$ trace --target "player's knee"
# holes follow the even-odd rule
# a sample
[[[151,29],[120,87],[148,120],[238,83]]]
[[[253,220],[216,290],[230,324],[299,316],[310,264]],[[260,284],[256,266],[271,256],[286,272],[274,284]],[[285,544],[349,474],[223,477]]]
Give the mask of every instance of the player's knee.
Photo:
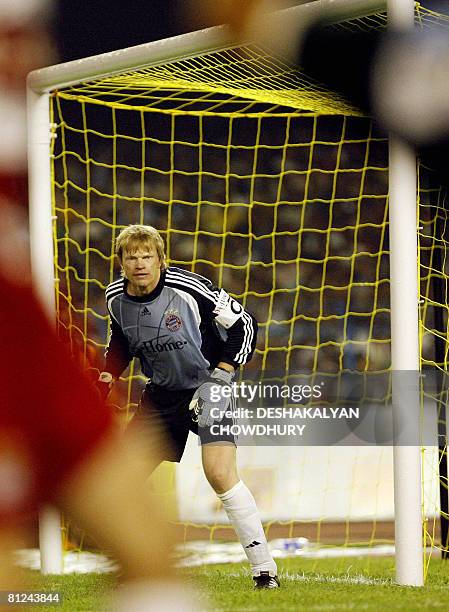
[[[237,477],[234,470],[223,466],[214,464],[215,465],[204,466],[205,475],[209,483],[216,493],[224,493],[233,487],[237,481]]]

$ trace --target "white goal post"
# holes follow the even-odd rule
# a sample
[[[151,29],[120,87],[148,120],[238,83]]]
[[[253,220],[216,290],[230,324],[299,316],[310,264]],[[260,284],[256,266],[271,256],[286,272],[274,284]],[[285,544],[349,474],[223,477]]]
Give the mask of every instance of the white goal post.
[[[51,171],[50,148],[52,129],[50,124],[49,99],[51,90],[99,77],[182,58],[191,57],[204,52],[229,48],[230,42],[227,27],[221,26],[33,71],[27,79],[29,186],[31,258],[35,288],[51,318],[55,317],[53,241],[51,202]],[[392,370],[419,370],[418,320],[418,268],[416,202],[416,162],[414,154],[402,143],[392,137],[390,148],[390,213]],[[421,508],[421,468],[419,447],[395,447],[394,460],[396,546],[396,579],[399,584],[419,586],[423,584],[423,554]],[[392,25],[413,24],[414,0],[318,0],[287,9],[292,19],[301,20],[319,14],[324,16],[330,23],[368,15],[388,9]],[[58,515],[46,512],[44,520],[41,539],[42,569],[43,573],[58,573],[62,572],[60,526]]]

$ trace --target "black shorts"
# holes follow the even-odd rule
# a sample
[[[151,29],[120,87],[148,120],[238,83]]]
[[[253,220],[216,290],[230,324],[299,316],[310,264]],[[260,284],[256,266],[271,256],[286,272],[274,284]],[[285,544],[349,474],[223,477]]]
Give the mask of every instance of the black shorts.
[[[156,457],[161,460],[179,462],[182,458],[189,432],[190,431],[198,435],[200,444],[221,443],[225,442],[235,444],[235,436],[223,434],[214,435],[210,428],[204,427],[199,428],[197,423],[192,421],[189,405],[196,389],[180,390],[172,390],[149,383],[144,390],[137,410],[130,427],[143,431],[148,442],[150,449],[154,451]],[[233,425],[233,419],[225,416],[220,425]]]

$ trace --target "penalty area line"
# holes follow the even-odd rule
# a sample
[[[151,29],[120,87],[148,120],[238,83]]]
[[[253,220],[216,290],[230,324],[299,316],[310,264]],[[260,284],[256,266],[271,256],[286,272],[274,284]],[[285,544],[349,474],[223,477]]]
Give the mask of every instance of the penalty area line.
[[[304,582],[332,583],[337,584],[362,585],[375,586],[390,586],[395,583],[389,579],[382,579],[370,578],[359,574],[352,576],[350,575],[336,576],[329,574],[313,574],[309,575],[304,573],[291,573],[287,571],[278,573],[280,580]],[[243,575],[247,576],[247,572],[234,572],[227,575],[234,577],[240,577]]]
[[[287,571],[282,576],[284,580],[294,581],[309,582],[331,583],[338,584],[364,585],[381,586],[390,586],[394,583],[389,579],[379,579],[371,578],[361,575],[348,575],[338,576],[323,574],[316,574],[308,575],[304,573],[302,574],[292,574]]]

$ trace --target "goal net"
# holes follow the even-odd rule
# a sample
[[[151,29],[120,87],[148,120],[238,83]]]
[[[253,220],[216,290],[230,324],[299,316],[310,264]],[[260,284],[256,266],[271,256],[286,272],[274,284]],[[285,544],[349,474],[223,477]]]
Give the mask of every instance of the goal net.
[[[127,224],[140,223],[156,226],[164,237],[169,263],[207,276],[226,289],[257,317],[260,330],[256,353],[247,370],[251,372],[278,370],[324,374],[351,372],[382,373],[390,371],[390,333],[387,141],[370,122],[343,100],[290,65],[269,56],[261,49],[252,45],[200,53],[78,83],[51,91],[52,157],[52,201],[54,220],[54,262],[59,333],[71,342],[73,350],[94,373],[100,366],[109,331],[104,299],[104,288],[120,274],[114,255],[114,239]],[[314,447],[313,446],[238,447],[240,472],[255,496],[270,539],[305,537],[317,548],[360,546],[360,552],[391,552],[394,538],[392,447]],[[442,189],[431,182],[431,169],[420,169],[421,240],[421,338],[423,363],[445,369],[447,362],[446,211]],[[196,441],[190,440],[182,464],[164,475],[162,490],[186,539],[219,541],[233,537],[223,511],[202,474]],[[427,543],[438,545],[439,480],[438,451],[426,447],[423,474]],[[132,416],[145,382],[135,361],[116,385],[112,398],[126,419]],[[378,14],[346,22],[343,27],[385,28],[386,16]],[[418,19],[424,23],[437,17],[418,6]],[[434,278],[441,280],[442,291],[435,293]],[[445,346],[435,351],[434,336]],[[439,323],[435,323],[437,310],[445,311]]]

